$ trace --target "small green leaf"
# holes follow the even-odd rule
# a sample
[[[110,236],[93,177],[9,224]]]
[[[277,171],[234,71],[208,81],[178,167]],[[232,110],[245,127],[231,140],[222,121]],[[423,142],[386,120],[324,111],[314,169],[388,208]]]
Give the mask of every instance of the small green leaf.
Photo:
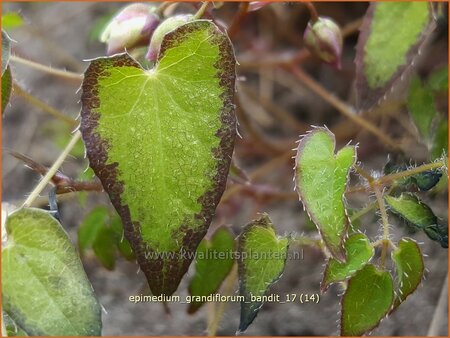
[[[427,83],[429,87],[430,88],[435,92],[447,92],[448,90],[448,66],[445,66],[441,68],[434,71],[429,77]]]
[[[189,267],[197,247],[206,232],[225,187],[233,149],[236,126],[233,101],[235,86],[235,57],[229,38],[210,21],[198,20],[186,24],[170,32],[164,37],[157,63],[152,70],[145,70],[127,54],[93,60],[85,73],[82,89],[81,129],[91,167],[99,178],[123,222],[126,237],[130,242],[154,295],[170,295],[176,290],[181,279]]]
[[[3,74],[2,73],[1,80],[1,85],[2,95],[1,102],[2,116],[4,113],[6,108],[9,101],[11,95],[12,83],[12,76],[10,67],[8,66]]]
[[[10,52],[10,41],[11,41],[8,35],[5,31],[2,30],[2,77],[9,64]]]
[[[353,277],[349,280],[347,289],[342,299],[341,320],[341,336],[359,336],[375,328],[387,313],[390,309],[393,301],[393,283],[392,278],[389,272],[376,269],[373,265],[368,264]]]
[[[403,193],[400,197],[385,196],[385,200],[389,206],[391,211],[398,215],[409,224],[424,231],[427,236],[432,240],[440,243],[443,248],[448,248],[448,227],[439,224],[437,218],[429,206],[419,200],[419,198],[413,194],[409,193]]]
[[[108,209],[105,207],[96,207],[89,212],[84,219],[80,225],[78,229],[78,243],[80,250],[81,254],[84,254],[85,250],[91,248],[99,235],[101,229],[105,227],[105,225],[108,220]]]
[[[216,292],[219,288],[222,282],[230,272],[234,264],[233,253],[235,245],[234,237],[226,227],[221,227],[216,230],[210,241],[204,238],[197,249],[195,264],[195,274],[189,285],[189,293],[193,296],[207,296]],[[194,313],[202,306],[204,302],[198,301],[192,301],[188,309],[188,313]]]
[[[1,18],[1,24],[2,28],[6,30],[10,29],[17,28],[23,25],[23,20],[19,13],[15,12],[10,12],[3,14]]]
[[[414,122],[421,136],[428,145],[431,137],[431,128],[433,120],[437,113],[434,100],[433,94],[430,89],[423,85],[420,79],[416,75],[413,79],[410,85],[407,100],[407,106],[412,119]]]
[[[239,330],[241,332],[245,331],[249,325],[253,322],[264,302],[263,297],[271,285],[273,285],[282,275],[285,265],[289,243],[288,238],[284,237],[281,238],[277,237],[272,223],[268,216],[264,214],[260,219],[253,221],[246,226],[239,237],[239,245],[238,243],[240,258],[238,261],[240,288],[240,295],[244,296],[245,300],[241,302],[241,312]]]
[[[111,228],[103,224],[98,233],[93,243],[92,244],[92,248],[96,256],[102,265],[109,270],[113,270],[115,265],[116,251],[116,244],[113,232],[112,232]]]
[[[6,221],[7,242],[2,247],[2,295],[3,309],[28,335],[51,336],[87,336],[92,335],[99,336],[101,332],[101,308],[95,297],[92,287],[87,278],[75,249],[58,221],[45,211],[38,209],[20,209],[9,215]]]
[[[374,254],[374,250],[368,238],[363,234],[354,234],[347,238],[344,244],[347,260],[344,264],[332,258],[328,262],[326,267],[321,285],[321,291],[324,293],[331,283],[342,281],[351,277],[368,263]]]
[[[413,239],[402,238],[398,244],[397,249],[392,252],[391,255],[396,267],[397,275],[397,287],[396,296],[394,302],[393,310],[401,304],[409,295],[415,291],[423,278],[424,266],[423,258],[418,244]]]
[[[335,136],[326,128],[316,128],[300,140],[297,152],[295,173],[296,189],[311,219],[317,226],[324,241],[332,256],[341,262],[345,261],[345,252],[343,244],[349,222],[343,200],[343,196],[346,188],[349,171],[356,159],[356,149],[353,145],[342,148],[335,156]]]
[[[363,110],[367,110],[371,108],[392,89],[398,81],[402,81],[403,76],[410,67],[427,37],[435,26],[432,22],[428,2],[381,2],[379,3],[371,3],[362,23],[357,48],[356,59],[356,73],[357,107]]]
[[[434,160],[440,158],[444,153],[448,155],[448,120],[443,120],[441,121],[440,121],[434,133],[433,142],[431,152],[431,160]]]
[[[111,223],[110,224],[112,232],[113,232],[116,244],[119,251],[125,259],[130,260],[135,260],[136,258],[129,242],[124,236],[124,231],[121,219],[116,213],[111,219]]]
[[[424,203],[419,200],[418,197],[413,194],[409,193],[404,193],[397,197],[389,196],[385,196],[385,199],[391,210],[392,211],[400,216],[409,223],[419,228],[423,228],[423,227],[437,223],[437,218],[429,207]]]

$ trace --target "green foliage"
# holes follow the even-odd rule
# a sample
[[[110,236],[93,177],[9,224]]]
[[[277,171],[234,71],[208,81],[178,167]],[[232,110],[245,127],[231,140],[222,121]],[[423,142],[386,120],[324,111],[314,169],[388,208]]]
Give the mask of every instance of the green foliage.
[[[322,293],[327,289],[329,285],[335,282],[343,281],[351,277],[368,263],[374,254],[374,249],[366,236],[362,234],[353,234],[347,238],[344,244],[347,260],[344,264],[332,258],[327,262],[321,286]]]
[[[131,260],[135,258],[134,254],[129,243],[124,237],[122,223],[120,219],[117,215],[111,216],[109,211],[106,207],[100,206],[91,210],[86,216],[80,225],[78,231],[78,242],[81,254],[85,254],[88,249],[92,249],[100,263],[106,268],[111,270],[115,268],[116,252],[116,248],[126,259]]]
[[[397,197],[389,196],[385,196],[385,199],[392,211],[399,215],[405,220],[409,223],[414,225],[420,228],[437,222],[437,218],[429,207],[424,203],[419,200],[418,197],[413,194],[408,193],[404,193]]]
[[[335,137],[327,128],[316,128],[300,140],[297,152],[295,173],[296,189],[312,221],[316,224],[327,247],[335,259],[345,262],[345,253],[343,244],[349,222],[343,200],[343,195],[346,188],[349,171],[356,159],[356,150],[354,146],[347,146],[343,148],[335,155]]]
[[[216,292],[219,288],[221,284],[233,267],[234,260],[232,255],[235,247],[234,237],[226,227],[220,227],[214,233],[210,240],[203,239],[197,249],[195,264],[195,274],[189,285],[189,293],[193,296],[207,296]],[[188,312],[193,313],[199,309],[204,303],[195,301],[190,303]]]
[[[398,215],[409,224],[419,229],[424,231],[429,238],[440,243],[442,247],[448,247],[448,227],[438,224],[438,220],[429,206],[422,202],[416,195],[409,193],[402,193],[399,197],[385,196],[385,200],[389,206],[391,211]]]
[[[289,243],[288,237],[277,237],[272,222],[265,213],[262,217],[249,223],[240,235],[238,247],[240,256],[238,263],[240,287],[240,295],[246,299],[241,304],[241,313],[239,331],[242,332],[252,323],[263,304],[263,297],[271,285],[275,283],[282,275],[285,265]]]
[[[8,66],[3,74],[2,73],[1,80],[1,84],[2,96],[1,103],[2,115],[4,113],[8,103],[11,95],[12,83],[12,79],[11,70],[9,66]]]
[[[422,255],[418,245],[413,239],[402,238],[398,244],[398,248],[391,253],[393,262],[394,261],[397,273],[397,290],[394,302],[394,308],[398,307],[407,297],[409,295],[415,291],[419,285],[423,277],[424,271],[424,264]]]
[[[59,222],[45,211],[38,209],[19,209],[10,215],[6,220],[7,242],[2,248],[2,294],[3,310],[29,335],[53,336],[101,335],[101,310],[75,250]]]
[[[392,87],[397,80],[401,80],[403,75],[415,58],[430,30],[430,17],[429,4],[425,2],[382,2],[371,4],[363,22],[358,42],[356,59],[357,103],[359,109],[371,109]]]
[[[427,87],[423,85],[420,79],[416,76],[412,81],[409,90],[407,101],[407,106],[411,116],[422,138],[423,138],[427,144],[431,138],[431,129],[433,120],[436,115],[436,109],[433,94]]]
[[[448,66],[443,67],[436,70],[431,74],[430,75],[428,79],[428,85],[430,89],[434,92],[447,92],[448,90]]]
[[[20,27],[24,24],[23,19],[18,12],[9,12],[8,13],[2,14],[1,21],[2,30],[3,29],[8,30]]]
[[[347,289],[342,299],[341,320],[341,336],[359,336],[375,328],[390,309],[393,301],[393,283],[392,278],[389,272],[376,269],[373,265],[368,264],[349,280]]]
[[[153,293],[170,295],[174,292],[192,260],[180,254],[181,251],[194,252],[205,233],[224,189],[233,149],[235,130],[234,107],[232,103],[235,74],[235,59],[229,39],[210,21],[195,21],[182,26],[166,35],[163,41],[158,61],[154,69],[145,70],[127,54],[93,60],[86,73],[83,84],[81,129],[91,166],[102,182],[122,220],[138,261],[147,278]],[[171,252],[176,258],[168,259],[159,254]]]

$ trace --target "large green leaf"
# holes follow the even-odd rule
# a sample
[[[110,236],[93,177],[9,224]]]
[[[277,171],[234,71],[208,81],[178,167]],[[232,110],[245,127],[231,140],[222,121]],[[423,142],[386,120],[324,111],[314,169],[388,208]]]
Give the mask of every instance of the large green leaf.
[[[92,287],[87,278],[75,249],[58,221],[45,211],[38,209],[19,209],[10,215],[6,221],[7,241],[2,250],[2,299],[4,311],[29,335],[54,336],[101,335],[101,308],[95,297]]]
[[[263,304],[265,294],[271,285],[275,283],[280,277],[283,272],[285,265],[289,243],[289,239],[285,237],[281,238],[277,237],[272,222],[268,216],[264,214],[261,218],[253,221],[246,226],[239,237],[239,256],[238,264],[240,287],[240,295],[245,298],[241,303],[241,312],[239,330],[242,333],[252,323]]]
[[[393,309],[397,307],[412,293],[417,289],[423,277],[424,271],[424,264],[421,251],[417,243],[411,239],[404,238],[399,241],[396,251],[395,249],[391,254],[396,267],[397,275],[397,290]]]
[[[332,283],[345,280],[353,276],[355,273],[366,265],[372,257],[374,253],[374,249],[369,240],[364,234],[355,234],[347,238],[344,244],[347,260],[344,264],[336,260],[337,259],[330,258],[326,266],[321,286],[321,291],[324,292],[328,287]]]
[[[326,128],[316,128],[300,140],[297,151],[295,172],[296,188],[302,202],[311,219],[317,226],[326,245],[333,257],[341,261],[345,261],[345,252],[343,244],[349,222],[343,200],[343,196],[345,191],[349,172],[356,159],[356,148],[352,146],[343,147],[335,156],[335,136]]]
[[[226,227],[220,227],[209,240],[203,239],[197,249],[195,263],[195,274],[189,285],[189,293],[195,297],[205,297],[214,293],[218,290],[222,282],[232,269],[234,262],[233,254],[235,246],[234,237]],[[205,303],[201,299],[198,301],[194,298],[189,307],[188,312],[193,313],[199,309]]]
[[[191,262],[194,254],[183,255],[183,252],[193,253],[204,236],[210,223],[225,186],[232,153],[236,128],[233,100],[235,76],[235,60],[232,47],[228,37],[209,21],[200,20],[188,23],[168,33],[164,38],[156,66],[150,70],[142,69],[138,63],[127,54],[93,60],[85,73],[82,98],[81,129],[91,167],[99,178],[123,221],[126,238],[130,241],[140,265],[146,276],[153,294],[173,294]]]
[[[393,301],[393,283],[392,278],[389,272],[376,269],[373,265],[368,264],[353,277],[349,280],[347,289],[342,299],[341,320],[341,336],[359,336],[375,328],[390,309]]]
[[[364,110],[370,109],[393,88],[398,82],[403,80],[404,74],[410,69],[424,42],[431,31],[435,26],[431,19],[429,2],[381,2],[379,3],[371,3],[363,21],[357,47],[356,60],[356,75],[357,107]]]

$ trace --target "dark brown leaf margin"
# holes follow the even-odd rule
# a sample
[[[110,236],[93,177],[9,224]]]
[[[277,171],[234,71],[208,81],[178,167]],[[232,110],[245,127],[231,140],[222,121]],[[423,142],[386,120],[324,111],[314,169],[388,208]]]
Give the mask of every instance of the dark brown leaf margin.
[[[238,264],[239,288],[239,295],[244,297],[240,304],[241,311],[240,312],[240,321],[239,328],[236,334],[243,332],[248,328],[254,320],[263,304],[263,302],[250,302],[251,293],[247,292],[244,277],[246,274],[245,264],[244,266],[242,252],[245,245],[246,235],[251,229],[251,228],[259,226],[264,228],[275,229],[272,221],[266,213],[263,213],[260,218],[253,220],[244,227],[241,233],[238,237],[238,251],[239,255],[237,260]],[[283,274],[283,270],[277,277],[273,279],[267,287],[268,288],[279,280]],[[286,248],[286,252],[284,264],[286,265],[287,255],[289,248],[289,240]]]
[[[124,182],[118,181],[117,163],[107,164],[109,144],[106,140],[101,139],[99,134],[95,131],[100,115],[94,111],[100,106],[97,87],[99,78],[109,76],[108,67],[134,67],[142,69],[138,62],[126,53],[109,57],[99,58],[92,61],[85,73],[82,89],[81,100],[82,104],[80,129],[84,140],[90,165],[101,181],[112,202],[124,224],[124,234],[130,243],[136,255],[138,262],[148,281],[150,287],[154,295],[170,295],[174,293],[192,261],[193,255],[181,256],[180,252],[174,252],[174,258],[165,260],[159,259],[148,259],[148,253],[153,250],[143,240],[140,233],[140,223],[132,220],[128,206],[122,204],[121,197]],[[216,27],[211,21],[199,20],[184,25],[167,34],[163,39],[157,63],[161,60],[167,50],[175,47],[184,41],[190,33],[204,29],[209,29],[213,40],[219,46],[220,57],[215,66],[223,92],[221,96],[223,107],[220,113],[221,127],[215,134],[221,139],[219,146],[211,152],[217,160],[216,173],[213,180],[212,188],[199,198],[202,208],[195,218],[202,221],[202,227],[195,232],[182,223],[178,230],[184,233],[182,248],[184,252],[194,252],[206,233],[225,188],[233,151],[236,132],[236,123],[234,99],[236,73],[235,69],[236,63],[233,47],[229,38]]]
[[[385,101],[394,92],[396,87],[402,83],[412,72],[417,60],[425,46],[429,41],[429,37],[436,26],[430,15],[430,21],[418,40],[410,49],[407,54],[407,63],[399,67],[390,80],[384,85],[375,89],[369,88],[364,71],[364,59],[365,53],[364,49],[371,32],[371,26],[375,9],[378,4],[377,2],[371,2],[361,25],[356,49],[355,61],[355,89],[356,95],[355,104],[358,111],[364,111],[369,110]]]

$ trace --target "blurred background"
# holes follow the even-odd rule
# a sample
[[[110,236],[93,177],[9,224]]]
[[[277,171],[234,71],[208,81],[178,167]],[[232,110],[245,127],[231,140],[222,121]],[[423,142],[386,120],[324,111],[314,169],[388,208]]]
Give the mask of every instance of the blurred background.
[[[342,28],[345,36],[341,70],[322,63],[304,50],[302,36],[309,19],[309,12],[303,4],[291,2],[272,4],[249,14],[242,20],[238,31],[231,37],[238,61],[237,112],[240,126],[234,157],[236,164],[245,171],[252,184],[243,186],[239,181],[229,180],[226,200],[219,205],[212,229],[222,224],[229,224],[235,235],[260,212],[269,212],[279,234],[296,233],[317,236],[315,228],[308,219],[293,189],[293,150],[297,139],[314,125],[329,127],[336,136],[338,149],[350,141],[359,144],[358,157],[368,171],[381,172],[390,154],[392,159],[400,157],[372,135],[347,119],[297,77],[279,65],[288,60],[292,60],[329,92],[352,105],[354,98],[354,59],[359,27],[368,3],[316,3],[320,15],[333,18]],[[19,152],[46,166],[50,166],[68,142],[76,125],[62,122],[30,98],[26,93],[72,118],[77,118],[80,110],[79,95],[80,82],[59,78],[12,60],[12,72],[14,80],[24,93],[14,90],[2,121],[2,153],[3,207],[11,209],[22,204],[39,180],[39,176],[10,155],[8,151]],[[88,2],[48,3],[26,3],[2,2],[2,13],[18,12],[24,22],[20,27],[7,29],[12,40],[12,54],[59,69],[82,73],[89,64],[85,60],[105,55],[105,45],[99,42],[99,35],[106,23],[125,4]],[[133,260],[128,261],[117,253],[112,265],[107,270],[90,250],[81,257],[87,274],[104,309],[103,335],[203,335],[207,331],[209,306],[205,305],[195,315],[187,315],[187,304],[169,304],[171,314],[167,316],[161,303],[129,303],[128,296],[148,293],[145,277]],[[414,294],[374,331],[373,335],[427,335],[447,272],[448,260],[447,251],[421,233],[410,234],[410,230],[392,217],[394,240],[407,234],[421,242],[427,269],[426,279]],[[322,295],[318,304],[266,303],[245,335],[337,335],[341,289],[335,285]],[[401,95],[363,117],[377,125],[400,144],[407,155],[406,161],[420,164],[427,160],[428,150],[418,140]],[[270,290],[274,293],[318,293],[325,261],[321,251],[304,247],[301,261],[288,261],[284,275]],[[105,193],[79,193],[59,196],[59,205],[62,223],[73,241],[77,244],[77,228],[94,208],[103,206],[113,210]],[[448,64],[448,23],[445,17],[415,70],[424,79],[433,71]],[[90,178],[84,171],[88,166],[81,141],[60,170],[71,178]],[[217,335],[235,335],[239,319],[239,303],[225,305],[225,311]],[[448,220],[447,189],[442,186],[440,191],[423,196],[442,220]],[[214,18],[228,26],[236,13],[240,3],[226,3],[212,11]],[[361,228],[373,239],[379,234],[377,215],[370,213],[360,220]],[[373,198],[365,194],[353,194],[347,198],[351,208],[360,208]],[[200,4],[181,3],[166,12],[194,13]],[[192,266],[176,293],[183,297],[187,294],[187,285],[193,273]],[[438,335],[447,335],[447,313],[436,327]],[[447,95],[438,99],[439,111],[446,117],[448,109]],[[35,205],[46,209],[48,201],[44,193]],[[359,183],[354,176],[351,183]]]

